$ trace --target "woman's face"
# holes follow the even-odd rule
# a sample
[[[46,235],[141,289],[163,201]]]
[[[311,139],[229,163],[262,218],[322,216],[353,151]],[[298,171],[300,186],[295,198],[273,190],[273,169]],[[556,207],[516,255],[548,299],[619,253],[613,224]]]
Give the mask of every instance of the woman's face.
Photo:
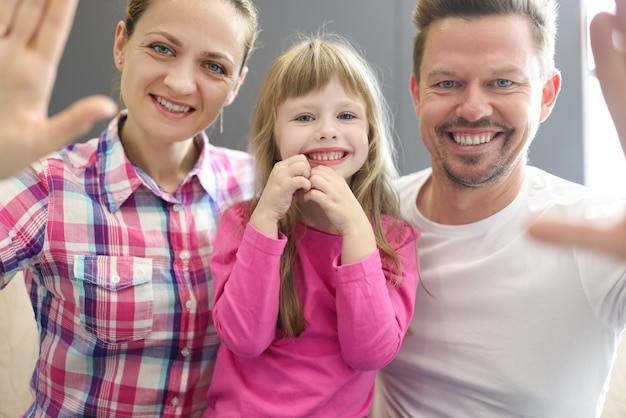
[[[121,95],[130,113],[124,127],[124,140],[157,143],[171,143],[188,139],[206,128],[216,119],[222,108],[232,102],[247,72],[247,67],[240,73],[244,50],[245,23],[230,3],[222,0],[154,0],[137,22],[133,33],[128,39],[124,39],[124,23],[120,22],[117,27],[114,49],[115,66],[121,71]]]

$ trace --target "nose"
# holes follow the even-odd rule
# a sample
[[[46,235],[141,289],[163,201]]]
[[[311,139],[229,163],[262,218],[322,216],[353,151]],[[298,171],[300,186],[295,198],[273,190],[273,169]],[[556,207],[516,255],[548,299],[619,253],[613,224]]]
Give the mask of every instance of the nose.
[[[463,118],[471,122],[476,121],[488,116],[491,116],[493,110],[488,95],[480,85],[476,84],[468,84],[463,93],[461,99],[461,103],[458,105],[456,114],[458,118]]]
[[[187,95],[196,91],[196,84],[194,75],[195,73],[195,67],[193,64],[182,61],[178,61],[171,66],[164,79],[164,84],[174,92],[179,95]]]
[[[319,127],[317,136],[319,140],[328,140],[337,139],[338,137],[337,121],[334,117],[330,118],[324,118],[319,118],[318,129]]]

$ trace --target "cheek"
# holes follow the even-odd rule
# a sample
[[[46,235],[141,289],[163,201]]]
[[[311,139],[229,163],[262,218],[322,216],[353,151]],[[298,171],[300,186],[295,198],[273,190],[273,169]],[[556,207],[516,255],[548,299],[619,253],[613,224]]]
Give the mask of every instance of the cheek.
[[[359,162],[363,165],[367,159],[369,152],[369,140],[367,132],[361,132],[359,141],[357,145],[357,153]]]
[[[538,122],[541,110],[540,106],[534,106],[527,101],[519,101],[513,102],[499,106],[501,118],[503,119],[503,122],[514,128],[521,129],[525,126]]]
[[[422,102],[419,109],[419,114],[420,120],[431,125],[437,125],[442,123],[446,120],[455,117],[455,105],[452,101],[438,100],[428,100]]]
[[[288,132],[284,130],[277,127],[274,132],[274,137],[276,142],[276,146],[281,160],[288,158],[296,153],[293,139],[290,136]]]
[[[121,76],[121,89],[132,90],[140,89],[152,84],[152,82],[158,78],[159,72],[157,66],[141,65],[137,65],[137,63],[132,63],[126,60]]]

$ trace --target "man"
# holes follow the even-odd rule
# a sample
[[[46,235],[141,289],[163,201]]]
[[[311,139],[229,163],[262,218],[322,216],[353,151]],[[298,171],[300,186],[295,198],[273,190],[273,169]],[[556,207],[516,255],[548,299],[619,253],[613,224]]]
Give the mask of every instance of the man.
[[[599,414],[615,349],[626,320],[626,264],[621,260],[570,246],[552,246],[534,239],[527,232],[528,224],[541,215],[582,218],[588,222],[613,219],[624,212],[623,201],[593,197],[588,190],[527,165],[527,152],[540,123],[549,116],[559,93],[561,77],[553,62],[557,11],[556,0],[419,0],[413,16],[418,32],[414,44],[414,67],[411,90],[423,140],[431,156],[431,168],[405,177],[398,182],[405,217],[421,230],[421,276],[424,287],[418,291],[414,319],[398,357],[380,373],[373,417],[593,417]]]

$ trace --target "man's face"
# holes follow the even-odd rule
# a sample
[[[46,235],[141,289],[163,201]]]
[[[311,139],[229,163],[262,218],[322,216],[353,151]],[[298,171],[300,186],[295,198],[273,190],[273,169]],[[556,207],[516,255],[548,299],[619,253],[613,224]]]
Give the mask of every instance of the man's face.
[[[420,122],[420,131],[426,147],[430,152],[434,171],[441,172],[454,183],[467,187],[477,187],[497,183],[506,178],[516,165],[524,164],[526,152],[540,124],[549,114],[558,93],[561,77],[556,73],[546,81],[541,78],[541,65],[532,36],[530,25],[526,18],[515,15],[502,15],[469,19],[449,18],[434,22],[430,27],[419,72],[420,81],[412,80],[411,87],[414,103]]]

